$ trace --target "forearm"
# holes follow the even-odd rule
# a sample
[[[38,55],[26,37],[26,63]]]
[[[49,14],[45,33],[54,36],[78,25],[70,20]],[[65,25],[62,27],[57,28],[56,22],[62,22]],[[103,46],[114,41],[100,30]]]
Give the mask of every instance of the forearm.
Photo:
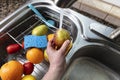
[[[50,67],[48,71],[45,75],[42,80],[61,80],[62,75],[64,71],[62,68],[60,68]]]

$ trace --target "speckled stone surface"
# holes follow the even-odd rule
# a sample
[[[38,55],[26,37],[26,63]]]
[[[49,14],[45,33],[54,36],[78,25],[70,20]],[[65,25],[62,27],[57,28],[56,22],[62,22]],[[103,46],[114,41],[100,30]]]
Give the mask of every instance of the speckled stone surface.
[[[21,6],[29,0],[0,0],[0,21],[4,19],[4,18],[12,13]]]

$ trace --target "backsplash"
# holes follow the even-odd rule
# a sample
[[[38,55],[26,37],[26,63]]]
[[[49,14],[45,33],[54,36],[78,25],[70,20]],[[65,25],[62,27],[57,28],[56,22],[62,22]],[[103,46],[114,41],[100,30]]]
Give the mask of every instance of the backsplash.
[[[103,1],[108,3],[112,5],[114,5],[120,7],[120,0],[103,0]]]
[[[114,2],[112,3],[113,0],[79,0],[75,2],[72,7],[73,7],[81,11],[83,11],[95,16],[108,22],[119,27],[120,27],[120,14],[119,16],[120,12],[120,6],[119,8],[120,5],[119,4],[120,0],[114,0]],[[119,1],[118,4],[117,3],[116,5],[117,1]],[[109,1],[111,2],[108,2]]]

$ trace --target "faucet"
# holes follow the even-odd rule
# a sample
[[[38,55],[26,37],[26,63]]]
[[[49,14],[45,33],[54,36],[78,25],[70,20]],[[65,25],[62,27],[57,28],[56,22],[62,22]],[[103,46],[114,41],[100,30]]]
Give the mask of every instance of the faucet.
[[[116,28],[115,30],[111,32],[110,37],[112,39],[116,39],[120,37],[120,28]]]
[[[78,0],[53,0],[57,6],[63,8],[67,8],[71,7],[72,4]]]

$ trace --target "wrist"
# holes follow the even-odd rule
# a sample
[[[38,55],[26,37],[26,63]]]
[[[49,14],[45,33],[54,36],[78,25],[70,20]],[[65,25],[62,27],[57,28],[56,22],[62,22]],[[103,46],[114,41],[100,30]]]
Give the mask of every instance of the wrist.
[[[58,73],[65,70],[64,69],[62,66],[58,66],[54,65],[55,66],[51,65],[49,68],[50,71],[54,72],[58,72]]]
[[[51,66],[50,66],[48,71],[45,75],[42,80],[61,80],[62,76],[64,71],[63,72],[62,68],[58,68],[54,66],[55,67]]]
[[[65,67],[65,63],[61,63],[63,64],[50,64],[50,67],[48,67],[52,70],[63,71],[64,71]]]

